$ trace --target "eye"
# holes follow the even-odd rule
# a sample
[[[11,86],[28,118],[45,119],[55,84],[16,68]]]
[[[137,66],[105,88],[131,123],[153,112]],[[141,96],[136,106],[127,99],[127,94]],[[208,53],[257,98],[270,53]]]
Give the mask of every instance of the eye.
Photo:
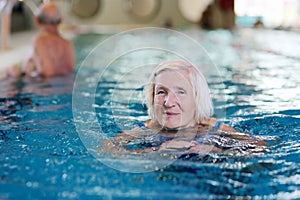
[[[179,90],[176,92],[180,95],[183,95],[187,93],[183,90]]]
[[[165,90],[158,90],[156,93],[156,95],[164,95],[166,93]]]

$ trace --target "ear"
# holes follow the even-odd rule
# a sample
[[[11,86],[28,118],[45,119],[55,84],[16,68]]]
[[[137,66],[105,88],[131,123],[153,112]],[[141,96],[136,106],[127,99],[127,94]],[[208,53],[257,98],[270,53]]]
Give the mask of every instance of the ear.
[[[35,19],[35,23],[36,25],[40,25],[41,23],[40,18],[38,16],[34,16],[36,17],[33,19]]]
[[[59,23],[62,23],[63,19],[63,17],[64,16],[60,15]]]
[[[59,21],[58,19],[58,23],[59,25],[62,21],[62,17],[60,17]]]

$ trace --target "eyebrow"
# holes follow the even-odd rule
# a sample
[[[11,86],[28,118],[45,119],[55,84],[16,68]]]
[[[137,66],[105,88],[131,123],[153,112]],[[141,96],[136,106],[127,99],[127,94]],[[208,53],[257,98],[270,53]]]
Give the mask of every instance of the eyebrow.
[[[170,89],[161,85],[157,85],[156,84],[155,89],[163,89],[168,90]],[[182,87],[180,87],[176,86],[175,89],[178,90],[182,90],[186,92],[187,90]]]
[[[164,89],[168,90],[168,88],[161,85],[155,85],[155,87],[153,88],[158,89]]]
[[[181,87],[175,87],[177,90],[181,90],[185,91],[187,90]]]

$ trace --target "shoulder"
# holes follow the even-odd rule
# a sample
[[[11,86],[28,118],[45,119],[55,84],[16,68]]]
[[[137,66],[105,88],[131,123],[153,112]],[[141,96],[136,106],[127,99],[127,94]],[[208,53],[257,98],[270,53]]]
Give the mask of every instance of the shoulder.
[[[240,132],[238,131],[232,127],[226,124],[224,124],[220,121],[216,120],[218,119],[212,118],[206,118],[202,120],[201,120],[200,124],[202,125],[206,125],[213,129],[214,130],[219,130],[231,132]]]
[[[159,128],[160,127],[159,123],[155,120],[149,120],[145,122],[144,121],[144,125],[148,128],[152,129]]]
[[[51,41],[54,40],[59,40],[64,42],[69,43],[70,41],[62,37],[61,35],[57,34],[43,33],[39,33],[35,38],[34,40],[37,42],[39,42],[47,40]]]
[[[38,34],[34,39],[33,42],[35,46],[44,46],[45,42],[51,40],[51,37],[47,34],[40,33],[42,34]]]
[[[73,50],[74,48],[73,43],[70,41],[66,39],[59,35],[45,34],[40,34],[36,36],[33,42],[35,47],[40,48],[58,47],[61,48],[68,48],[65,50]]]

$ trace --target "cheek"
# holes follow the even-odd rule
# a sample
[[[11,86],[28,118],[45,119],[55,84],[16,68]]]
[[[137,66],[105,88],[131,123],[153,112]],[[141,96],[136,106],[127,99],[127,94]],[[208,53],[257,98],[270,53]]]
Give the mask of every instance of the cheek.
[[[161,99],[156,97],[154,99],[154,109],[157,114],[158,110],[162,108],[162,106]]]
[[[162,113],[164,109],[164,103],[160,101],[162,100],[158,98],[156,99],[154,99],[154,112],[156,116],[156,117],[160,118]]]
[[[154,109],[156,113],[162,112],[163,108],[163,105],[156,103],[154,105]]]
[[[195,102],[191,99],[187,99],[180,101],[182,102],[181,106],[182,105],[184,109],[190,111],[188,112],[194,113],[196,110]]]
[[[163,97],[159,96],[155,96],[157,97],[154,97],[154,102],[155,106],[154,104],[155,107],[158,103],[158,105],[162,105],[164,101]]]

